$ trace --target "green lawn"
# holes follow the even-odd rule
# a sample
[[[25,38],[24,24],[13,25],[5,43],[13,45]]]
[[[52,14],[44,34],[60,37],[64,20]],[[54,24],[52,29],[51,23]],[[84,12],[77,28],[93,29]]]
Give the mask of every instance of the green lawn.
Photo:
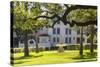
[[[38,54],[37,54],[34,52],[30,52],[30,56],[28,57],[23,57],[24,54],[22,53],[18,53],[14,54],[14,66],[30,65],[32,65],[36,64],[34,65],[41,64],[50,64],[65,63],[80,62],[95,61],[97,60],[96,55],[97,57],[96,53],[96,49],[95,51],[95,55],[91,57],[89,54],[89,50],[84,50],[84,56],[85,57],[81,58],[80,59],[79,52],[78,50],[67,50],[63,53],[59,53],[56,51],[47,51],[41,52]]]

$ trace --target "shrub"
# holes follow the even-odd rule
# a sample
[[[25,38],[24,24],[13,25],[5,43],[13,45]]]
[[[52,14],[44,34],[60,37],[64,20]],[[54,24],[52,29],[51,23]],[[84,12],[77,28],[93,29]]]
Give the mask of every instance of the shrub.
[[[50,50],[57,50],[59,48],[57,46],[54,46],[50,47]]]
[[[16,48],[12,49],[14,53],[19,53],[23,52],[23,48]]]
[[[70,50],[79,50],[80,48],[80,44],[75,44],[77,45],[68,45],[64,47],[65,49]],[[87,44],[83,44],[83,49],[90,49],[90,46],[92,45]],[[95,44],[93,45],[94,49],[97,49],[97,45]]]
[[[19,53],[24,52],[24,48],[11,48],[11,53]],[[29,52],[35,52],[36,48],[30,47],[29,48]],[[44,51],[45,49],[45,47],[39,47],[39,51]]]
[[[49,51],[51,49],[49,47],[45,47],[45,51]]]
[[[53,46],[49,48],[50,47],[39,46],[39,50],[40,52],[43,51],[56,50],[58,50],[58,52],[63,52],[65,50],[63,49],[70,50],[79,50],[80,48],[80,44],[75,44],[77,45],[67,45],[62,48],[60,46],[60,48],[56,46]],[[24,52],[24,48],[11,48],[11,53],[19,53]],[[83,44],[83,49],[90,49],[90,45],[88,44]],[[30,53],[31,52],[35,52],[36,48],[30,47],[29,48]],[[93,45],[94,49],[97,49],[97,44],[95,44]]]
[[[69,50],[79,50],[80,46],[81,45],[75,44],[77,45],[68,45],[67,48]]]
[[[12,53],[19,53],[24,52],[24,48],[11,48]],[[29,48],[29,51],[34,51],[34,48]]]
[[[31,47],[29,49],[30,52],[34,52],[35,50],[35,48]]]
[[[90,46],[92,45],[88,44],[84,44],[84,49],[90,49]],[[97,44],[94,44],[93,47],[95,49],[97,49]]]
[[[41,46],[40,45],[39,50],[40,52],[45,51],[45,47]]]

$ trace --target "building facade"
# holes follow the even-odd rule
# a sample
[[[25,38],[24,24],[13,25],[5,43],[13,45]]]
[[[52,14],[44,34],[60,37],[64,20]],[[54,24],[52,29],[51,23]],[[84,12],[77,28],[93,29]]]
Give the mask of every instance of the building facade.
[[[78,31],[71,28],[70,27],[69,25],[65,25],[61,22],[59,22],[55,24],[54,28],[47,28],[45,27],[39,30],[38,31],[37,35],[38,33],[38,44],[39,46],[48,47],[56,46],[58,44],[73,45],[81,43],[80,42],[80,30],[78,30]],[[35,47],[36,46],[35,39],[33,38],[29,38],[28,42],[28,46],[31,47]],[[19,41],[18,46],[19,47],[24,47],[24,44]],[[84,40],[85,38],[84,43],[87,43],[87,39],[85,35],[82,35],[85,37]]]

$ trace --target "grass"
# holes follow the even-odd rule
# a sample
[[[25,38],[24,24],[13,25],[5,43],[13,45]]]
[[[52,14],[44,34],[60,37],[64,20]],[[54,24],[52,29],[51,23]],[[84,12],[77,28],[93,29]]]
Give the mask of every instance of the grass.
[[[23,55],[25,54],[21,53],[18,53],[14,54],[14,66],[19,66],[28,65],[32,65],[36,64],[34,65],[45,64],[51,64],[66,63],[79,62],[83,62],[96,61],[97,60],[96,55],[97,57],[96,52],[95,50],[95,54],[91,57],[89,53],[89,50],[84,50],[84,54],[83,58],[80,58],[79,53],[79,51],[77,50],[67,50],[63,53],[59,53],[56,51],[47,51],[41,52],[37,54],[34,52],[30,52],[30,56],[28,57],[24,57]]]

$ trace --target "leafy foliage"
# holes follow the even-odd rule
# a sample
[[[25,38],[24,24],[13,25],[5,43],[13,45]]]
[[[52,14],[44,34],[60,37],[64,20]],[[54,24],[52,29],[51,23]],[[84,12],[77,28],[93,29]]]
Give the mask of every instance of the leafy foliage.
[[[23,31],[29,30],[29,31],[35,31],[36,30],[36,27],[38,29],[40,28],[47,25],[48,24],[47,21],[45,19],[34,20],[33,17],[38,16],[40,14],[40,10],[39,7],[37,7],[36,8],[32,7],[30,12],[24,8],[26,8],[25,6],[26,3],[25,2],[17,2],[15,1],[14,5],[15,4],[14,9],[13,9],[13,13],[14,13],[14,19],[13,20],[14,21],[14,25],[13,26],[14,29],[19,29]],[[16,3],[19,3],[19,4],[16,4]],[[21,3],[21,4],[20,3]],[[27,7],[28,7],[28,6]]]
[[[70,12],[68,17],[72,19],[70,20],[73,20],[77,22],[84,22],[82,23],[92,20],[96,20],[97,16],[97,11],[94,9],[76,9],[78,10],[74,10]]]

